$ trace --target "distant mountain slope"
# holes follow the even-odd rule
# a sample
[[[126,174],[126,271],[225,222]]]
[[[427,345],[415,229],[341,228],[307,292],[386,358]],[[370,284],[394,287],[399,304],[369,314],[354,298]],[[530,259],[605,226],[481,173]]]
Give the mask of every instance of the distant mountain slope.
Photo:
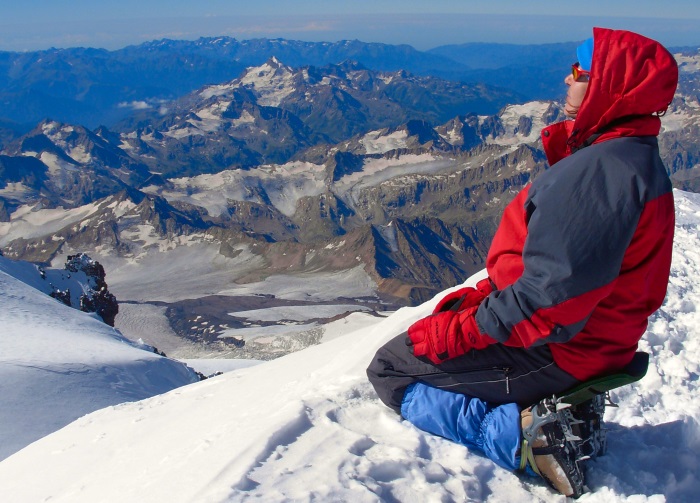
[[[137,188],[152,177],[146,165],[132,158],[115,145],[100,137],[100,130],[93,132],[82,126],[66,125],[51,121],[45,121],[16,141],[9,144],[0,156],[0,187],[10,185],[22,186],[26,197],[43,198],[48,205],[73,206],[84,204],[132,186]]]
[[[536,99],[554,100],[564,95],[561,83],[569,65],[573,62],[577,42],[535,45],[493,44],[469,44],[442,46],[423,52],[406,45],[390,45],[357,41],[313,42],[279,39],[238,40],[228,37],[213,37],[193,41],[157,40],[113,51],[85,48],[55,49],[20,53],[0,51],[0,122],[7,119],[22,124],[33,124],[46,119],[83,125],[92,128],[102,125],[111,126],[134,111],[146,108],[158,109],[161,105],[206,85],[228,81],[238,76],[246,67],[259,66],[273,56],[293,67],[338,64],[351,59],[374,71],[392,71],[404,70],[419,76],[432,76],[449,80],[493,85],[521,96],[519,102]],[[11,130],[3,132],[0,124],[0,143]]]
[[[47,118],[94,127],[103,124],[110,125],[135,109],[146,107],[158,108],[163,101],[169,101],[205,85],[231,80],[236,77],[247,67],[261,65],[273,55],[293,66],[338,64],[347,60],[355,60],[373,70],[396,71],[401,69],[421,75],[453,77],[462,65],[445,57],[417,51],[411,47],[353,41],[342,41],[334,43],[297,41],[278,39],[260,39],[239,41],[228,36],[190,41],[159,40],[114,51],[81,48],[59,49],[21,53],[0,52],[0,117],[22,123],[35,123]]]
[[[458,115],[494,113],[507,104],[518,100],[516,95],[487,86],[457,83],[436,78],[415,76],[404,71],[380,72],[369,70],[354,62],[318,67],[291,68],[273,57],[262,65],[250,68],[231,81],[204,87],[168,105],[167,111],[140,111],[114,128],[122,134],[120,147],[159,173],[169,177],[219,171],[231,167],[248,167],[272,163],[284,163],[303,150],[322,144],[335,144],[361,133],[387,127],[394,127],[409,121],[425,121],[431,124],[440,124]]]
[[[42,272],[34,265],[24,262],[16,262],[0,256],[0,393],[2,404],[0,411],[0,460],[42,437],[97,409],[126,402],[144,399],[199,380],[196,373],[182,364],[157,355],[148,347],[140,348],[126,339],[115,329],[105,324],[97,317],[69,307],[38,289],[51,282],[63,288],[61,273],[67,285],[70,272],[44,271],[47,279],[41,279]]]
[[[460,80],[471,82],[481,82],[517,91],[531,99],[542,99],[549,100],[561,98],[565,94],[563,80],[575,59],[576,47],[581,42],[567,42],[555,44],[527,45],[475,43],[442,46],[429,50],[428,54],[437,55],[449,58],[466,66],[469,70],[459,72]]]
[[[556,107],[546,101],[505,107],[498,116],[461,115],[436,128],[425,121],[410,121],[401,126],[364,132],[336,145],[320,144],[300,153],[290,162],[221,170],[207,160],[211,148],[221,148],[224,136],[235,134],[241,117],[221,111],[232,94],[241,90],[239,80],[230,85],[203,88],[182,111],[171,116],[186,119],[166,121],[159,131],[147,128],[117,135],[102,130],[99,137],[121,145],[116,150],[166,172],[169,163],[191,163],[192,176],[164,179],[158,176],[140,190],[132,188],[63,213],[52,209],[47,193],[42,207],[36,206],[36,194],[20,179],[0,187],[0,200],[5,199],[8,216],[0,224],[0,244],[9,256],[48,263],[64,253],[86,251],[112,263],[149,261],[178,247],[206,246],[232,269],[211,279],[210,291],[215,294],[221,280],[250,283],[277,274],[354,271],[360,265],[377,294],[413,303],[450,284],[461,281],[481,266],[501,208],[532,175],[544,168],[544,155],[536,149],[540,127],[560,116]],[[274,89],[281,106],[298,106],[295,96],[310,96],[314,104],[316,88],[264,85],[275,79],[259,75],[277,75],[290,82],[304,74],[265,65],[270,72],[250,71],[257,79],[251,89],[244,89],[254,100],[273,100],[265,89]],[[45,151],[58,151],[76,163],[44,169],[51,179],[63,180],[62,168],[89,172],[90,160],[84,168],[70,153],[83,151],[78,135],[75,144],[62,142],[74,127],[50,122]],[[41,149],[20,150],[10,160],[29,162],[48,157]],[[267,134],[262,122],[254,134],[242,135],[240,142],[265,138]],[[348,95],[353,81],[338,79]],[[368,74],[366,70],[353,70],[354,79]],[[389,75],[400,83],[408,77]]]
[[[0,118],[0,150],[1,152],[6,144],[19,137],[32,129],[33,125],[23,125],[15,122]]]
[[[557,103],[540,101],[505,106],[495,115],[463,114],[434,125],[456,106],[468,107],[471,95],[495,98],[484,88],[413,76],[404,72],[374,72],[351,63],[294,69],[273,58],[259,67],[252,67],[232,81],[204,87],[176,102],[165,115],[144,114],[120,133],[101,128],[93,132],[81,127],[49,121],[6,148],[7,155],[0,155],[0,242],[9,256],[47,262],[63,254],[85,251],[138,262],[195,242],[218,248],[217,254],[235,263],[250,250],[255,258],[233,274],[236,282],[258,281],[271,274],[355,270],[357,256],[379,292],[415,303],[479,269],[503,207],[524,184],[546,167],[539,136],[542,127],[563,117]],[[698,82],[697,55],[681,55],[681,88],[663,122],[660,146],[676,186],[692,190],[697,183],[697,131],[700,115],[693,89]],[[392,121],[417,115],[426,117],[388,126]],[[342,246],[345,253],[327,253]]]
[[[664,161],[671,174],[675,187],[692,192],[700,192],[700,124],[700,104],[698,100],[700,95],[700,49],[694,49],[675,54],[679,67],[679,79],[678,90],[671,105],[662,120],[662,132],[659,138],[660,148],[662,152]]]

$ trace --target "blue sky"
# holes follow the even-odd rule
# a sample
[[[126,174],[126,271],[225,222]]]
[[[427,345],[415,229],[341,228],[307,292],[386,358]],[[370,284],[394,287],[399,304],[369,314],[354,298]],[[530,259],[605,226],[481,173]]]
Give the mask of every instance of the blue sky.
[[[240,40],[254,38],[283,38],[313,41],[334,41],[348,39],[395,44],[405,43],[423,50],[441,45],[470,42],[541,43],[580,40],[590,36],[592,25],[633,30],[672,46],[685,45],[700,46],[700,3],[696,0],[590,0],[575,2],[496,0],[315,0],[260,0],[249,2],[236,0],[115,0],[110,2],[97,0],[0,0],[0,50],[18,51],[80,46],[113,49],[162,38],[195,39],[200,37],[231,36]]]

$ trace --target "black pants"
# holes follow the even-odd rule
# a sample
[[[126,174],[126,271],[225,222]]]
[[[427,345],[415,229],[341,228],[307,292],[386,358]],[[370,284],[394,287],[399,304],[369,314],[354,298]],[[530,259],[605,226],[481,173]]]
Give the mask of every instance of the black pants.
[[[578,384],[577,380],[554,363],[551,353],[547,345],[526,349],[509,347],[499,344],[494,344],[482,350],[474,350],[464,355],[436,365],[427,360],[414,357],[405,342],[407,333],[403,333],[390,341],[378,350],[367,370],[367,376],[383,402],[399,413],[405,389],[414,382],[421,381],[431,386],[475,397],[494,404],[516,403],[522,407],[529,406],[547,396],[564,391]]]

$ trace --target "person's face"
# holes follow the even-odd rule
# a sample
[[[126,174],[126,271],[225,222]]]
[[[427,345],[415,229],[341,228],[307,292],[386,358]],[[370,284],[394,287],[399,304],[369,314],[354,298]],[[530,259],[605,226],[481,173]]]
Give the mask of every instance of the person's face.
[[[564,81],[568,87],[564,112],[567,117],[575,119],[586,93],[588,85],[588,81],[575,81],[572,74],[570,71]]]

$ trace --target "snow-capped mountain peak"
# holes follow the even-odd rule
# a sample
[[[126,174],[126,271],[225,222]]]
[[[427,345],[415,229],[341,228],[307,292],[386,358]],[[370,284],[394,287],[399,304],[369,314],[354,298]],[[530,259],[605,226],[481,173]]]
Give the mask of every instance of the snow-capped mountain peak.
[[[256,94],[258,103],[264,106],[279,106],[286,97],[295,91],[294,82],[294,78],[295,72],[289,67],[281,63],[274,56],[262,65],[257,67],[249,68],[239,80],[240,84],[244,87],[249,88]]]
[[[486,143],[515,146],[525,143],[534,143],[539,141],[541,130],[549,124],[563,117],[558,105],[549,101],[534,101],[518,105],[509,105],[499,112],[498,116],[499,126],[493,129],[493,134],[486,138]],[[485,119],[489,120],[491,118],[482,118],[482,125]]]
[[[700,52],[696,52],[695,54],[684,54],[682,53],[674,54],[674,58],[675,58],[678,64],[679,70],[681,73],[692,74],[697,73],[700,69]]]

